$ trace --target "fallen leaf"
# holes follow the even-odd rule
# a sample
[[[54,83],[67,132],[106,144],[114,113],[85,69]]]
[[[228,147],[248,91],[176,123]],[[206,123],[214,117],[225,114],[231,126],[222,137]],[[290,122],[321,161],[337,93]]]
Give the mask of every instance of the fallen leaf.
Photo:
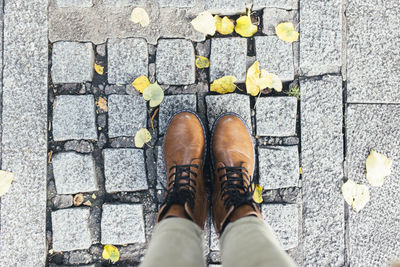
[[[383,154],[379,153],[372,149],[371,149],[369,155],[366,160],[366,177],[369,182],[372,186],[382,186],[384,182],[385,177],[390,175],[391,173],[392,160],[387,157]]]
[[[303,174],[303,172],[302,167],[299,167],[299,173],[302,174]]]
[[[48,153],[48,163],[49,165],[51,163],[53,152],[54,154],[53,150],[50,150]]]
[[[93,204],[88,200],[84,202],[83,205],[87,206],[91,206]]]
[[[346,202],[352,207],[354,211],[359,212],[360,210],[364,208],[370,199],[370,195],[368,187],[366,185],[358,184],[351,180],[348,180],[347,182],[343,184],[341,189],[342,191],[343,196]]]
[[[118,261],[120,256],[120,254],[118,250],[115,246],[111,245],[105,245],[104,248],[102,255],[104,259],[108,260],[108,259],[112,261],[114,263]]]
[[[104,67],[95,63],[94,64],[94,68],[97,74],[98,73],[99,75],[103,75],[104,73]]]
[[[107,100],[103,99],[105,98],[99,97],[98,101],[96,101],[96,105],[102,110],[107,112],[108,111]]]
[[[146,100],[150,100],[150,107],[155,107],[159,105],[160,105],[163,100],[164,96],[164,92],[160,85],[157,83],[155,83],[148,86],[147,86],[143,93],[143,98]]]
[[[76,194],[73,199],[73,202],[74,206],[79,206],[83,203],[84,199],[83,194],[81,193],[77,194]]]
[[[246,77],[246,89],[249,94],[253,96],[257,96],[260,92],[266,88],[272,88],[279,92],[282,90],[282,83],[278,76],[274,74],[270,73],[263,69],[260,70],[258,61],[255,61],[251,67],[247,70]]]
[[[146,88],[151,84],[149,80],[146,76],[142,75],[137,78],[132,82],[132,86],[136,88],[140,93],[143,93]]]
[[[134,141],[135,139],[135,146],[139,148],[142,148],[146,142],[147,144],[151,139],[152,138],[150,133],[146,128],[142,128],[140,129],[139,129],[135,136]]]
[[[282,91],[283,85],[281,80],[278,75],[271,73],[269,73],[270,77],[272,81],[272,84],[269,86],[267,87],[273,88],[275,91],[280,92]]]
[[[194,29],[206,35],[214,35],[216,30],[215,20],[213,16],[210,12],[206,11],[199,13],[196,18],[191,21],[191,25],[195,28]]]
[[[236,24],[235,31],[240,35],[244,37],[250,37],[254,35],[257,31],[257,26],[253,24],[252,25],[251,19],[249,15],[239,17],[236,21]]]
[[[93,193],[91,197],[93,198],[91,199],[96,199],[96,195]]]
[[[291,23],[287,22],[285,23],[281,23],[275,27],[275,31],[278,37],[282,40],[290,43],[294,42],[298,40],[299,34],[295,29],[294,25]]]
[[[196,67],[200,69],[204,68],[208,68],[210,65],[209,59],[205,57],[201,56],[196,56],[196,62],[195,60]]]
[[[236,85],[234,84],[236,81],[237,80],[235,76],[225,76],[221,78],[214,81],[210,86],[210,91],[214,91],[219,93],[222,94],[235,91],[236,87]]]
[[[253,199],[256,203],[260,203],[259,204],[263,202],[262,193],[263,189],[261,185],[256,185],[256,187],[253,194]]]
[[[146,27],[149,25],[150,21],[149,17],[147,13],[143,8],[138,7],[133,9],[131,15],[130,20],[135,23],[140,23],[142,27]]]
[[[224,35],[230,34],[233,32],[234,28],[234,23],[226,16],[222,18],[217,15],[216,14],[215,19],[216,31]]]
[[[11,184],[14,178],[14,173],[1,170],[0,171],[0,197],[6,194],[10,188],[11,186]]]
[[[154,130],[154,119],[159,110],[159,108],[157,108],[154,112],[152,116],[151,117],[151,122],[152,130]]]

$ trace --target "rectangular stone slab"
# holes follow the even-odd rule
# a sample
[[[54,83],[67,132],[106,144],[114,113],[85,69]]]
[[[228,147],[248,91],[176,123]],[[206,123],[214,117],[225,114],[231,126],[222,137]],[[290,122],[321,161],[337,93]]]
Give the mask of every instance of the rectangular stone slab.
[[[400,214],[400,200],[399,196],[400,188],[400,169],[399,165],[400,159],[400,105],[358,104],[348,106],[346,114],[346,133],[347,143],[346,164],[349,178],[358,183],[366,184],[369,188],[371,198],[363,210],[357,213],[347,206],[349,210],[349,230],[350,266],[385,266],[399,257],[400,245],[400,226],[399,222]],[[385,178],[384,184],[380,187],[373,187],[369,185],[365,173],[365,162],[371,149],[384,154],[393,161],[390,175]]]

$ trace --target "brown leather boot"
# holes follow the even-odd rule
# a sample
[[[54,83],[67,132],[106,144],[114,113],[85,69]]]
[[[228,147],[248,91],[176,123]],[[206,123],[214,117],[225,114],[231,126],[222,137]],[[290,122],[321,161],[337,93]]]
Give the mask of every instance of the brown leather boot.
[[[203,168],[205,157],[206,144],[204,128],[202,122],[195,113],[185,111],[177,114],[173,117],[166,132],[163,146],[167,180],[166,185],[165,201],[161,206],[156,221],[157,223],[164,218],[172,216],[177,217],[185,217],[191,220],[197,224],[203,229],[208,215],[208,199],[205,186],[205,182],[203,178]]]
[[[227,113],[220,116],[214,124],[211,140],[211,153],[213,170],[215,175],[213,182],[212,202],[213,220],[216,231],[219,235],[228,223],[243,217],[253,215],[262,218],[260,210],[253,200],[253,175],[255,162],[253,145],[250,133],[242,120],[238,115],[231,113]]]

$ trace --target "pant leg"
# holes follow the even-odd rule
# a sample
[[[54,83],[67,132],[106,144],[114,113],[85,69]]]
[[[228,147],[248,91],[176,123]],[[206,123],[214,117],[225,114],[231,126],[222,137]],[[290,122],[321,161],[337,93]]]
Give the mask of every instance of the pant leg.
[[[146,254],[140,267],[189,267],[205,267],[205,260],[203,254],[203,233],[199,226],[190,220],[182,218],[166,218],[156,225],[153,231],[152,237]]]
[[[292,267],[297,265],[281,247],[271,227],[265,222],[257,217],[249,216],[250,217],[245,217],[227,225],[222,235],[220,240],[223,266],[228,267],[262,267],[266,266],[275,267]]]

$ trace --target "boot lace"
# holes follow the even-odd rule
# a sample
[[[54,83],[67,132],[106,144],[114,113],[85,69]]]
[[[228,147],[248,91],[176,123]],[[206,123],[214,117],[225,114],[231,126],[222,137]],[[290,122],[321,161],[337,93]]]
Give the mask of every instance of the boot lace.
[[[196,188],[196,180],[190,177],[197,178],[197,173],[191,170],[191,168],[199,169],[199,166],[195,164],[190,164],[186,165],[178,165],[172,166],[169,170],[169,172],[174,171],[169,177],[168,180],[172,180],[167,184],[167,195],[164,202],[168,207],[174,204],[178,204],[183,205],[187,202],[192,210],[193,209],[195,200]]]
[[[252,205],[254,201],[253,200],[253,191],[251,183],[251,179],[249,178],[247,169],[243,167],[222,167],[218,168],[218,172],[224,169],[226,173],[219,177],[219,181],[226,177],[226,180],[222,181],[220,186],[221,192],[221,200],[224,199],[224,204],[227,210],[233,205],[235,209],[240,206],[244,204],[248,204]]]

